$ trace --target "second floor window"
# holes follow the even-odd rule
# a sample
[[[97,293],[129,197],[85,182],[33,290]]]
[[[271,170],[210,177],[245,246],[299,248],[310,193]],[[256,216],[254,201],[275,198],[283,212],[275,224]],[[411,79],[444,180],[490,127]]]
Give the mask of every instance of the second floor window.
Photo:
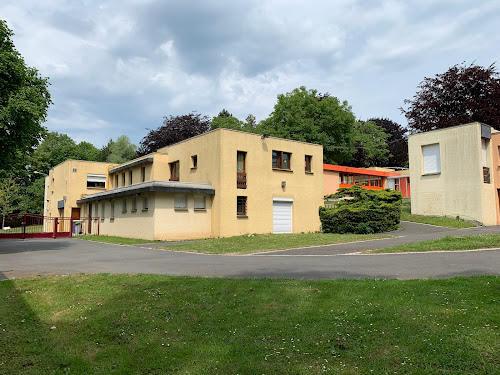
[[[238,151],[237,154],[237,188],[244,189],[246,189],[247,185],[246,166],[246,152]]]
[[[141,170],[141,181],[144,182],[145,182],[146,176],[146,167],[142,167]]]
[[[305,155],[305,172],[312,172],[311,168],[312,162],[312,156],[310,155]]]
[[[280,151],[274,151],[273,149],[272,154],[272,166],[274,169],[278,169],[291,170],[291,153],[284,152]]]
[[[179,161],[175,161],[177,162],[169,163],[170,169],[170,181],[179,181]]]
[[[133,182],[133,173],[131,169],[129,172],[129,177],[130,183],[132,186]]]

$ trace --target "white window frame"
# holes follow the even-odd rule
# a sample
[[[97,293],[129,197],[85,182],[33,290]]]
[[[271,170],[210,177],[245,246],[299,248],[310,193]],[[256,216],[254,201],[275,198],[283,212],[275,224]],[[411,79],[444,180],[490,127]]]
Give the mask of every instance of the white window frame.
[[[422,154],[422,174],[427,175],[440,174],[441,172],[440,144],[436,142],[435,144],[423,145],[421,146]]]

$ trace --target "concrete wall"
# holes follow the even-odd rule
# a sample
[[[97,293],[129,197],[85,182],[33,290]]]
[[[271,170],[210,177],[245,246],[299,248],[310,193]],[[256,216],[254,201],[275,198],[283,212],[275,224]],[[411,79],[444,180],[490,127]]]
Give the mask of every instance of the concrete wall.
[[[409,139],[409,151],[411,186],[412,208],[412,214],[457,217],[477,221],[486,225],[496,225],[496,218],[494,188],[494,183],[487,184],[483,183],[483,168],[481,146],[481,126],[478,122],[449,128],[411,135]],[[441,164],[441,173],[425,175],[423,168],[422,146],[439,143]],[[491,142],[489,142],[487,151],[488,163],[491,169]]]

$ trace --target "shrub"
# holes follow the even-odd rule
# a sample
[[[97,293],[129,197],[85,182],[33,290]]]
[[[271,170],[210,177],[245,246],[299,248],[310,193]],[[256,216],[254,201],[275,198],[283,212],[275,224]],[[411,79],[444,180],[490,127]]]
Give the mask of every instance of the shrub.
[[[347,197],[349,198],[338,201],[333,208],[319,207],[319,213],[323,232],[328,233],[374,233],[388,231],[397,229],[400,222],[402,197],[400,192],[388,189],[380,190],[368,190],[361,187],[362,186],[358,184],[349,188],[341,188],[338,193],[325,197],[343,198]]]

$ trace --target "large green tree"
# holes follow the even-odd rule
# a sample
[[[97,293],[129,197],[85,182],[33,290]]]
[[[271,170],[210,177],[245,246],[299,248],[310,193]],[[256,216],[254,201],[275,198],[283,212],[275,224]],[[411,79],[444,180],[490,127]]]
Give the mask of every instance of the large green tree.
[[[387,165],[390,154],[387,145],[387,140],[390,136],[380,127],[373,122],[367,121],[357,121],[353,128],[353,135],[355,151],[351,160],[344,165],[355,167],[361,167],[382,166]]]
[[[123,163],[130,160],[135,158],[137,155],[137,145],[132,144],[128,136],[122,135],[115,140],[109,147],[109,153],[107,157],[106,161],[112,163]]]
[[[9,176],[5,178],[0,179],[0,214],[2,217],[2,229],[5,224],[5,216],[11,213],[18,208],[18,204],[20,188],[14,177]]]
[[[403,127],[399,124],[387,118],[372,118],[367,120],[374,123],[383,129],[390,136],[387,140],[387,147],[390,153],[387,165],[393,167],[408,167],[408,148],[407,129]]]
[[[45,174],[48,174],[49,169],[68,159],[77,159],[76,151],[77,152],[76,145],[73,139],[66,134],[61,134],[57,132],[49,132],[47,135],[36,149],[30,159],[30,170]],[[40,176],[34,176],[37,178]]]
[[[15,165],[15,159],[20,155],[29,154],[39,143],[47,130],[42,125],[46,118],[48,107],[52,103],[48,89],[48,79],[40,76],[36,68],[27,66],[23,58],[16,49],[12,40],[13,32],[8,27],[6,21],[0,20],[0,167],[4,173],[11,171]]]
[[[271,115],[257,126],[257,130],[261,133],[267,133],[274,136],[323,145],[325,163],[342,164],[351,159],[353,151],[353,128],[356,123],[355,117],[350,107],[346,101],[341,102],[336,98],[327,94],[320,94],[315,90],[308,90],[303,86],[288,93],[278,95],[278,100]]]

